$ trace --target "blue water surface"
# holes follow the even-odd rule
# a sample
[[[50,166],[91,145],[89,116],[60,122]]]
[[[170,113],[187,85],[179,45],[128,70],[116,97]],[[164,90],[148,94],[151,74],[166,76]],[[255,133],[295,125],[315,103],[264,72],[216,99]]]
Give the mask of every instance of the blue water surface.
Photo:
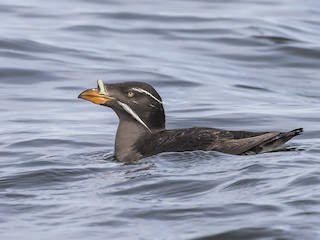
[[[15,0],[2,0],[0,4],[0,100],[0,238],[4,240],[19,239],[221,239],[279,239],[283,240],[320,239],[320,123],[320,2],[316,0],[245,0],[241,1],[175,0],[170,1],[78,0],[65,1]],[[297,151],[270,153],[252,156],[235,156],[211,152],[166,153],[144,159],[134,165],[124,165],[113,159],[113,148],[118,119],[112,110],[77,99],[78,94],[86,89],[96,87],[97,78],[102,78],[105,82],[142,81],[153,85],[162,97],[166,111],[168,128],[179,128],[201,126],[250,131],[287,131],[302,126],[305,130],[304,134],[291,140],[288,145]]]

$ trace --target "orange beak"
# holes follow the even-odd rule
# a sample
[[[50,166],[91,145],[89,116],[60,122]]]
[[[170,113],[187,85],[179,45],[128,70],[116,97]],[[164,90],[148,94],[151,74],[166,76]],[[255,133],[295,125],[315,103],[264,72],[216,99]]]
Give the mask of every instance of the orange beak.
[[[84,91],[77,97],[91,102],[99,105],[103,105],[107,102],[115,98],[108,96],[104,87],[102,80],[98,80],[98,88],[90,89]]]

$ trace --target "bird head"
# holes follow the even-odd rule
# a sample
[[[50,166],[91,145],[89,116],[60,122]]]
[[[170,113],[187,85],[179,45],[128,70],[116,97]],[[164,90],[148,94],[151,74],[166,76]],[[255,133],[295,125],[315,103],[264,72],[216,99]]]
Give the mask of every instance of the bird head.
[[[149,131],[157,130],[165,128],[165,115],[161,97],[151,85],[141,82],[126,82],[122,83],[106,84],[100,79],[97,82],[97,88],[89,89],[82,92],[78,97],[99,105],[110,107],[115,111],[121,121],[131,121],[133,120],[140,124]]]

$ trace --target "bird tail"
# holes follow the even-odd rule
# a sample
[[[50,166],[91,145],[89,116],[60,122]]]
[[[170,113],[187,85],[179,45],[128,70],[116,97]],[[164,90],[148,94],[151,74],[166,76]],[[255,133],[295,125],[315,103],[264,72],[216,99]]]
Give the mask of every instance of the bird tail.
[[[293,136],[299,135],[303,133],[304,132],[303,128],[298,128],[293,130],[289,132],[287,132],[293,134]]]
[[[301,135],[303,132],[303,128],[299,128],[295,129],[289,132],[280,133],[279,138],[282,138],[284,141],[285,142],[298,135]]]
[[[264,142],[258,146],[255,147],[249,151],[244,154],[246,154],[259,153],[272,152],[279,151],[283,151],[287,150],[286,146],[283,144],[288,141],[292,138],[303,133],[303,128],[298,128],[288,132],[282,132],[267,141]]]

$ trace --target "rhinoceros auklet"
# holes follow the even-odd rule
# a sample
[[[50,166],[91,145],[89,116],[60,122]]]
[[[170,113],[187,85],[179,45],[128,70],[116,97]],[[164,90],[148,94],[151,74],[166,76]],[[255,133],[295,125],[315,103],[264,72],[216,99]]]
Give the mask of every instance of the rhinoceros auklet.
[[[105,84],[99,78],[98,83],[98,88],[86,90],[79,95],[79,98],[104,106],[112,108],[119,117],[119,124],[116,135],[115,144],[115,155],[116,159],[122,162],[131,162],[149,156],[164,152],[177,152],[201,150],[208,151],[217,151],[230,154],[245,155],[267,152],[278,150],[283,148],[283,144],[295,136],[303,132],[302,128],[296,129],[289,132],[261,132],[229,131],[220,129],[212,128],[195,127],[191,128],[166,130],[165,125],[165,114],[161,98],[154,88],[148,84],[140,82],[128,82],[112,84]]]

